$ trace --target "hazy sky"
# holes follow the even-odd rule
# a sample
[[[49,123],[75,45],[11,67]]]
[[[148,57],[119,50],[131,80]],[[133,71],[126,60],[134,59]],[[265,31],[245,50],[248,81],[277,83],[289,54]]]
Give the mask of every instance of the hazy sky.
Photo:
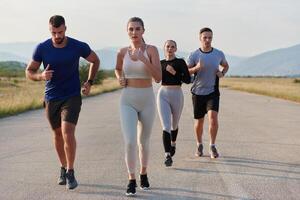
[[[190,51],[199,47],[198,33],[200,28],[206,26],[211,27],[214,32],[213,46],[222,50],[227,54],[242,56],[250,56],[270,50],[300,44],[300,0],[294,0],[180,0],[0,0],[0,22],[1,26],[0,43],[21,42],[39,42],[49,38],[48,23],[49,17],[55,14],[59,14],[65,16],[67,27],[67,35],[87,42],[95,49],[128,45],[129,41],[126,31],[126,24],[128,19],[133,16],[140,16],[144,21],[146,31],[144,35],[146,42],[161,47],[166,39],[173,39],[177,41],[179,50]]]

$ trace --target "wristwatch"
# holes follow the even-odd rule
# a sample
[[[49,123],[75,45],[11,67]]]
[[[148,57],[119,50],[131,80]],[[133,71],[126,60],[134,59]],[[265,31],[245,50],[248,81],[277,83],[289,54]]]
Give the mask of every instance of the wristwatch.
[[[91,85],[93,85],[93,80],[89,79],[87,82]]]

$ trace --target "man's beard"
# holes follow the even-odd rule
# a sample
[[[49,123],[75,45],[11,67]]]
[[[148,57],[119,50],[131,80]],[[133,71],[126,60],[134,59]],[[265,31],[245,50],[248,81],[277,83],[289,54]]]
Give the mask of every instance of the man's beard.
[[[58,38],[54,40],[55,44],[62,44],[64,40],[65,37],[61,38]],[[59,39],[59,40],[58,41],[58,39]]]

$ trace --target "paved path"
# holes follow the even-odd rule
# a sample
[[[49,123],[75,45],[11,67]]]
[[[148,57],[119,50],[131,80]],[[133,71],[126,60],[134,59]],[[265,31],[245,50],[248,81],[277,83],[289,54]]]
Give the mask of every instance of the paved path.
[[[205,157],[199,158],[194,157],[195,146],[191,100],[189,92],[189,86],[184,86],[185,100],[185,105],[181,121],[176,153],[173,167],[165,168],[163,164],[163,148],[161,140],[161,127],[157,116],[151,139],[151,153],[149,171],[150,183],[152,187],[150,191],[142,191],[138,189],[136,199],[185,199],[189,200],[202,199],[300,199],[300,104],[268,97],[244,93],[223,89],[221,98],[219,135],[217,142],[221,157],[216,160],[211,160],[208,156],[208,136],[205,130]],[[76,166],[76,174],[80,185],[75,191],[68,191],[62,186],[56,185],[59,167],[55,152],[51,142],[51,135],[43,110],[32,111],[0,120],[0,200],[6,200],[77,199],[131,199],[124,196],[127,180],[123,152],[123,142],[120,129],[118,105],[120,90],[84,100],[76,135],[78,143]]]

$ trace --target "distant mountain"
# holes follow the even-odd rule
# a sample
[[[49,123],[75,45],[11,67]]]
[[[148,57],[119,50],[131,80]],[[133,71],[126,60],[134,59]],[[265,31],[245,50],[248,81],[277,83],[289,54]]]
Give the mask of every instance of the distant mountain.
[[[114,69],[116,64],[115,64],[116,62],[117,52],[119,48],[115,47],[111,47],[109,48],[105,48],[98,50],[95,51],[98,56],[99,56],[101,63],[101,68],[104,69]]]
[[[28,60],[28,58],[17,55],[12,53],[4,52],[0,52],[0,61],[14,61],[27,62]]]
[[[266,52],[249,58],[243,60],[236,64],[231,66],[229,73],[230,75],[251,76],[300,76],[300,44],[295,46],[275,50]]]
[[[266,52],[255,56],[246,58],[244,57],[239,57],[230,55],[226,55],[226,58],[230,66],[229,75],[252,76],[299,76],[300,72],[300,44],[295,46],[290,47]],[[37,43],[30,42],[32,43],[14,43],[0,44],[0,61],[6,61],[13,60],[27,63],[30,59],[33,51]],[[118,51],[119,47],[109,47],[101,49],[95,51],[99,56],[101,60],[101,65],[102,69],[112,69],[115,67],[117,51]],[[189,56],[189,52],[182,51],[178,51],[177,56],[185,59]],[[163,49],[158,49],[161,60],[164,56]]]
[[[11,56],[14,56],[11,58],[15,58],[16,61],[27,62],[29,61],[32,55],[34,49],[37,44],[38,43],[30,42],[20,42],[18,43],[0,43],[0,52],[2,52],[3,54],[0,53],[0,61],[6,61],[10,60]]]
[[[33,42],[28,42],[26,43],[0,43],[0,61],[16,61],[23,62],[27,63],[30,59],[32,55],[32,53],[37,43]],[[109,47],[101,49],[95,51],[100,58],[101,60],[101,67],[104,69],[112,69],[115,67],[116,59],[117,52],[120,47]],[[244,58],[242,58],[234,56],[226,55],[227,60],[230,64],[234,64],[238,62]],[[176,51],[176,55],[181,58],[187,59],[189,52],[180,51]],[[163,49],[158,49],[159,51],[160,58],[162,59],[164,58],[164,54]]]
[[[237,65],[246,59],[248,58],[246,57],[242,57],[229,55],[225,55],[226,57],[226,59],[229,64],[230,68],[233,66],[236,66]]]

